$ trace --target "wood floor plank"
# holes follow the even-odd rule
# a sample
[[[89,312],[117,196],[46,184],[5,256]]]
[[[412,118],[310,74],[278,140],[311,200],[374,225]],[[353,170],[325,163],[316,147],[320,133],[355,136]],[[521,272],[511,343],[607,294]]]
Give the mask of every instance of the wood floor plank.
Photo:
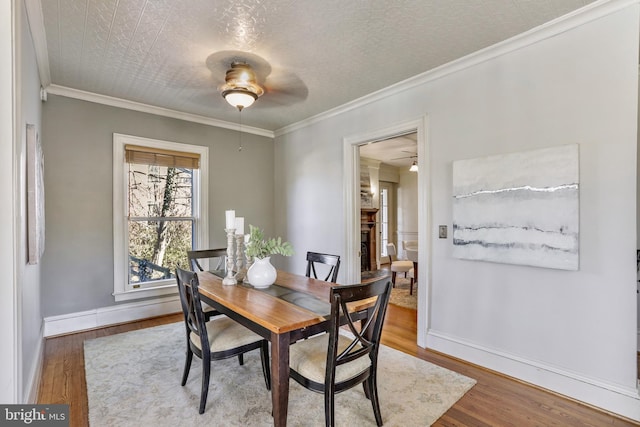
[[[598,410],[502,375],[437,352],[423,349],[416,345],[416,311],[390,304],[383,331],[383,344],[475,379],[478,383],[433,425],[439,427],[460,426],[481,427],[574,426],[609,426],[620,427],[639,426],[640,424],[610,415]],[[38,403],[70,403],[70,426],[84,427],[88,425],[88,405],[85,380],[83,344],[85,340],[170,323],[183,321],[182,314],[176,314],[59,337],[48,338],[45,343],[43,368],[38,399]]]

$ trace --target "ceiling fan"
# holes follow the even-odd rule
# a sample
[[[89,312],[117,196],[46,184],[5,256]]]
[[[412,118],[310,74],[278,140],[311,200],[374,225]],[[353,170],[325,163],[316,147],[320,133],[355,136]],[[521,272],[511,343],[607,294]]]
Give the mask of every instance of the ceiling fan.
[[[246,97],[244,99],[248,104],[242,104],[242,108],[232,104],[240,109],[247,107],[259,99],[255,105],[264,108],[294,104],[305,100],[308,95],[308,89],[302,80],[294,73],[282,68],[274,68],[264,58],[252,53],[240,51],[220,51],[207,56],[206,65],[210,71],[213,82],[223,97],[228,100],[238,95]]]
[[[390,160],[395,160],[410,159],[417,159],[418,156],[417,153],[410,152],[402,150],[402,152],[406,153],[411,154],[410,156],[406,156],[392,159]],[[418,167],[417,162],[418,161],[414,160],[412,164],[409,169],[410,172],[416,172],[418,171]]]
[[[402,150],[403,153],[412,154],[409,156],[407,156],[390,159],[391,160],[399,160],[412,158],[416,158],[418,157],[417,153],[415,153],[407,151]]]

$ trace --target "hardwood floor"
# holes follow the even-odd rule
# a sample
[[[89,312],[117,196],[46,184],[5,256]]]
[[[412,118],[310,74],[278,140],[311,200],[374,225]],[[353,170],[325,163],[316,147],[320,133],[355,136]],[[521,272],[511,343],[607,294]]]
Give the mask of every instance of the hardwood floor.
[[[420,348],[416,344],[416,310],[390,305],[383,333],[383,344],[476,379],[478,383],[433,425],[438,426],[569,426],[636,426],[640,424],[618,418],[592,408],[442,354]],[[83,340],[169,323],[182,321],[182,315],[177,314],[65,336],[46,339],[44,363],[38,399],[38,403],[70,403],[70,426],[88,426],[88,409],[84,369]],[[125,400],[131,396],[122,396]]]

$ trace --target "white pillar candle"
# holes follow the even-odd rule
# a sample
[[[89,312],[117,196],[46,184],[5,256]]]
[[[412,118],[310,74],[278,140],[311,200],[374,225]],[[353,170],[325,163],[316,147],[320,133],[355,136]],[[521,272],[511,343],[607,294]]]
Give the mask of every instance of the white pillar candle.
[[[238,235],[244,235],[244,217],[236,217],[235,220],[235,234]]]
[[[228,210],[225,212],[226,216],[226,229],[233,229],[235,226],[235,210]]]

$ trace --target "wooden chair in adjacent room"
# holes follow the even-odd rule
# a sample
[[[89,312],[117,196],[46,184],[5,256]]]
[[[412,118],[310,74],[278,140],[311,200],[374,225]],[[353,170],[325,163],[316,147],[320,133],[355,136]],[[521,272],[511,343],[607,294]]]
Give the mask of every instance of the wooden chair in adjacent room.
[[[326,254],[314,252],[307,252],[306,261],[307,259],[306,276],[308,277],[319,278],[316,269],[317,264],[321,264],[327,267],[319,267],[318,270],[323,271],[320,279],[326,281],[336,283],[340,264],[340,256],[336,255]]]
[[[210,377],[210,366],[212,361],[238,356],[241,364],[243,364],[242,355],[247,352],[259,349],[262,363],[262,368],[267,390],[270,390],[270,375],[268,341],[226,316],[219,316],[207,322],[202,311],[202,305],[199,293],[199,285],[198,278],[196,273],[178,268],[176,272],[177,281],[187,334],[187,347],[186,358],[181,385],[185,386],[194,354],[202,360],[202,372],[201,395],[199,407],[199,414],[204,413],[208,393]]]
[[[389,243],[387,246],[387,253],[389,257],[390,261],[390,269],[392,273],[392,283],[395,288],[397,273],[404,273],[404,277],[410,279],[410,292],[412,293],[414,277],[413,279],[413,262],[408,260],[397,260],[397,253],[395,244]]]
[[[330,293],[331,309],[329,332],[296,342],[290,346],[290,376],[307,389],[324,394],[326,426],[335,426],[334,395],[362,383],[366,396],[371,402],[378,427],[383,425],[377,390],[377,364],[382,328],[391,290],[391,284],[386,278],[369,284],[334,286]],[[361,312],[348,312],[347,303],[351,307],[358,302],[374,298],[375,302],[368,310],[369,316],[366,322],[361,322]],[[346,321],[351,337],[340,333],[341,326]]]

